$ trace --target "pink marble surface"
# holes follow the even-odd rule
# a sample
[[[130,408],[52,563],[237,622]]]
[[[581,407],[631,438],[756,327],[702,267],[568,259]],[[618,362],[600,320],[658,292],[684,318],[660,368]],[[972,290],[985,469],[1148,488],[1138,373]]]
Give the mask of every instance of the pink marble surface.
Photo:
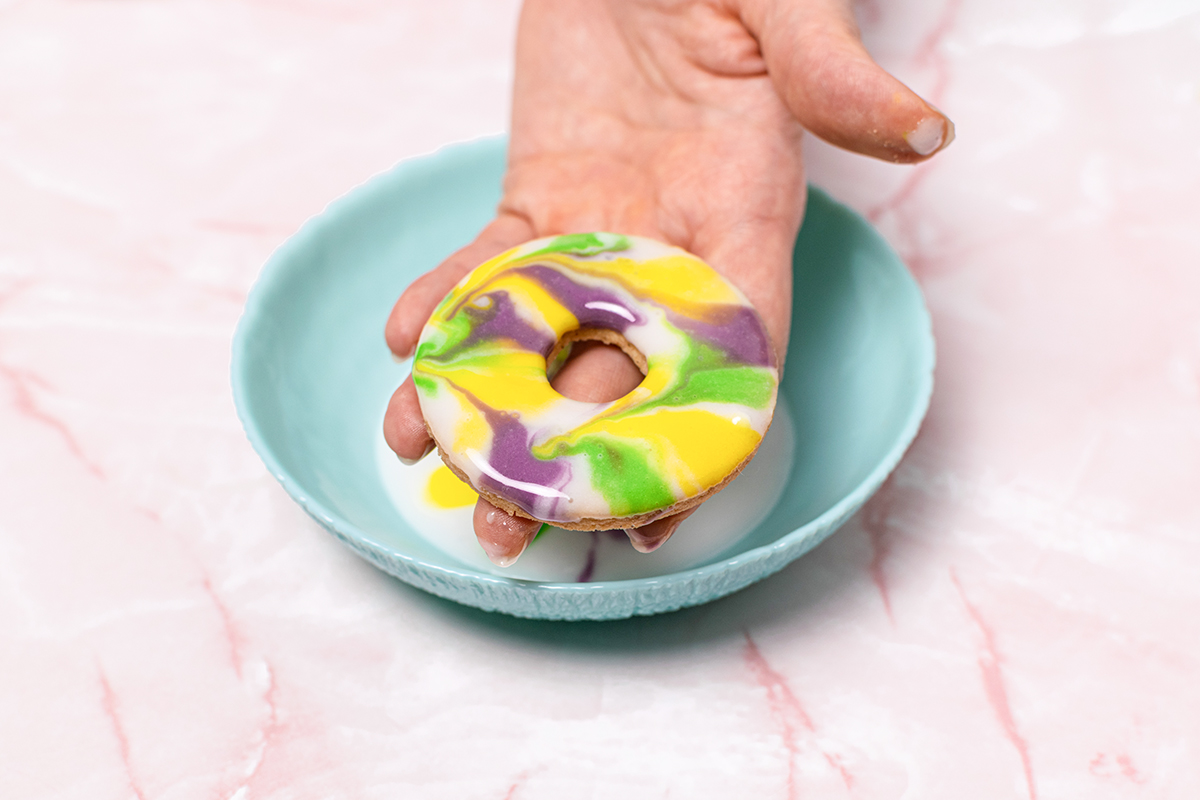
[[[311,523],[266,473],[235,419],[227,378],[231,334],[248,287],[270,251],[331,198],[403,157],[505,127],[514,1],[130,0],[110,2],[0,1],[0,796],[18,798],[804,798],[1180,798],[1200,796],[1200,154],[1200,18],[1195,3],[1139,0],[992,3],[928,0],[861,5],[866,41],[884,64],[945,109],[958,125],[958,141],[932,164],[911,169],[870,162],[809,142],[811,178],[873,219],[911,266],[927,293],[940,346],[936,396],[925,428],[892,482],[844,530],[786,571],[729,599],[673,615],[614,624],[536,624],[471,611],[426,596],[375,571]]]

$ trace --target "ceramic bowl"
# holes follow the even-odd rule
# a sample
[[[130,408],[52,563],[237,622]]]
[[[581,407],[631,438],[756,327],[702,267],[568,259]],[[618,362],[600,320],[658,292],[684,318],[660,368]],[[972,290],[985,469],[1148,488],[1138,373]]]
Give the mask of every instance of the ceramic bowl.
[[[388,399],[408,370],[392,361],[381,332],[392,304],[408,284],[472,238],[490,218],[499,199],[506,145],[501,138],[448,146],[432,155],[407,161],[348,193],[307,224],[271,257],[250,294],[234,338],[231,376],[235,403],[250,442],[282,486],[316,521],[377,567],[430,593],[483,609],[543,619],[609,619],[660,613],[717,599],[779,570],[830,535],[872,495],[898,462],[919,428],[931,395],[934,352],[930,321],[918,287],[894,252],[865,221],[818,190],[810,187],[807,214],[794,251],[794,317],[780,399],[792,423],[785,461],[771,467],[779,485],[778,499],[722,545],[703,553],[692,565],[663,558],[661,572],[645,561],[637,578],[605,580],[534,580],[499,571],[448,551],[401,513],[379,461],[381,418]]]

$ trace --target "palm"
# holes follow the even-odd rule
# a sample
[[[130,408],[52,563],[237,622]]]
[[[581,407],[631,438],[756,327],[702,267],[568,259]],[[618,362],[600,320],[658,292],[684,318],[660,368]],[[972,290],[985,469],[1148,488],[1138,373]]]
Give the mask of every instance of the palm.
[[[740,22],[705,5],[687,4],[692,13],[676,14],[661,0],[643,0],[615,8],[597,3],[580,8],[553,2],[528,7],[519,40],[510,163],[501,210],[527,220],[534,236],[589,230],[610,230],[649,235],[696,252],[738,284],[764,316],[778,349],[783,350],[789,318],[790,247],[803,211],[803,173],[799,145],[802,129],[777,96],[755,41]]]

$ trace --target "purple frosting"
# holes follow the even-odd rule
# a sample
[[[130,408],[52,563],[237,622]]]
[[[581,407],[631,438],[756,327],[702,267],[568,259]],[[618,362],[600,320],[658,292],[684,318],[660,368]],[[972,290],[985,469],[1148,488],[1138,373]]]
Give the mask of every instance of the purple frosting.
[[[495,471],[510,481],[537,485],[557,492],[570,478],[570,466],[564,462],[539,460],[531,452],[531,435],[515,415],[492,408],[461,387],[456,387],[484,416],[492,431],[493,437],[488,464]],[[480,478],[480,484],[536,517],[552,521],[560,516],[556,512],[563,498],[541,494],[506,483],[484,472]]]
[[[530,324],[518,314],[506,291],[495,291],[482,296],[490,298],[492,302],[486,309],[470,304],[461,306],[457,313],[466,313],[472,320],[471,334],[458,346],[466,348],[476,344],[482,340],[502,338],[510,339],[526,350],[548,355],[556,341],[550,334]]]
[[[578,319],[581,327],[608,329],[623,333],[630,325],[645,324],[645,319],[637,310],[630,307],[622,297],[604,289],[577,283],[558,270],[544,265],[534,265],[517,270],[542,286]]]
[[[726,353],[730,361],[757,366],[776,367],[775,355],[761,319],[753,309],[743,305],[721,304],[710,306],[706,320],[696,320],[664,308],[669,320],[682,331]],[[552,267],[535,265],[519,269],[541,285],[577,317],[581,326],[609,329],[624,333],[629,326],[646,322],[643,315],[629,305],[617,294],[600,288],[579,284]],[[649,298],[642,301],[659,304]]]
[[[776,366],[775,356],[761,319],[753,309],[740,305],[719,305],[714,307],[708,320],[696,320],[667,310],[668,318],[677,328],[706,343],[725,352],[731,361],[757,366],[770,367]]]
[[[711,305],[707,319],[699,320],[665,309],[669,320],[682,331],[726,353],[730,361],[757,366],[776,367],[774,352],[761,320],[752,308],[734,304]],[[630,326],[645,324],[645,317],[617,293],[577,282],[553,267],[535,264],[515,270],[540,285],[577,318],[581,327],[607,329],[625,333]],[[492,338],[505,338],[515,342],[524,349],[547,356],[553,348],[556,339],[520,317],[506,291],[495,291],[482,295],[493,300],[487,308],[480,308],[464,301],[453,313],[467,313],[472,319],[472,333],[458,346],[467,347]]]

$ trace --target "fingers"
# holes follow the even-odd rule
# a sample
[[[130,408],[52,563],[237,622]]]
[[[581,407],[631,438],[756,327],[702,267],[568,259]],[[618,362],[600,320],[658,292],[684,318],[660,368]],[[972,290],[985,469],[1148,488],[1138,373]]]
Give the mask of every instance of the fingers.
[[[608,402],[621,398],[639,385],[643,379],[643,375],[634,363],[620,349],[595,342],[587,341],[574,344],[570,358],[551,382],[551,386],[558,392],[568,398],[584,402]]]
[[[501,567],[512,566],[533,540],[542,526],[541,522],[509,514],[481,498],[476,504],[473,521],[474,527],[479,544],[493,563]],[[697,510],[698,506],[638,528],[625,530],[633,547],[641,553],[650,553],[660,548],[674,533],[683,521]]]
[[[481,498],[476,504],[473,521],[474,529],[480,545],[493,563],[501,567],[511,566],[523,552],[536,535],[542,524],[541,522],[511,515]]]
[[[747,24],[758,39],[772,79],[786,105],[805,128],[834,145],[863,154],[896,162],[909,163],[923,160],[949,145],[955,136],[953,122],[873,62],[863,46],[849,3],[844,0],[813,0],[799,4],[777,0],[747,0]]]
[[[666,518],[657,520],[639,528],[626,529],[625,532],[628,536],[633,547],[641,553],[650,553],[661,547],[674,533],[683,521],[700,507],[696,506],[692,508]]]
[[[390,400],[384,417],[383,432],[386,443],[406,464],[413,465],[434,449],[434,443],[425,426],[419,405],[414,383],[410,375],[394,393]]]
[[[422,329],[435,307],[464,275],[484,261],[532,237],[532,230],[522,218],[511,214],[503,214],[487,226],[472,244],[459,250],[436,268],[415,281],[405,291],[394,307],[385,327],[385,338],[394,355],[405,358],[412,355]],[[406,463],[412,464],[431,452],[434,446],[423,420],[411,375],[392,396],[385,414],[383,429],[386,443]]]
[[[472,243],[456,252],[434,269],[414,281],[404,292],[393,308],[385,327],[385,339],[392,352],[400,358],[407,358],[413,354],[422,329],[435,308],[458,281],[478,265],[498,254],[533,238],[534,231],[526,220],[512,213],[502,213],[482,231]]]

